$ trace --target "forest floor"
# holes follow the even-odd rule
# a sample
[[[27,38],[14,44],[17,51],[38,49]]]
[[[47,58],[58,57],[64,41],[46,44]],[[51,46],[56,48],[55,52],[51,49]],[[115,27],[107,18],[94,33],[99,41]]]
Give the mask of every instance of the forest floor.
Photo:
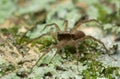
[[[120,0],[108,0],[110,1],[102,0],[46,0],[42,0],[44,1],[38,0],[0,0],[0,8],[1,6],[0,15],[0,79],[120,79],[120,4]],[[62,30],[62,34],[67,33],[64,30],[65,26],[68,26],[67,30],[70,34],[70,30],[77,26],[77,24],[81,24],[73,31],[81,31],[87,35],[89,35],[98,40],[94,40],[90,38],[78,42],[79,58],[77,52],[76,54],[77,49],[73,46],[73,47],[66,45],[60,48],[59,46],[51,48],[53,46],[57,45],[61,42],[58,37],[57,40],[51,36],[59,33],[57,27]],[[41,36],[47,33],[52,34],[42,37]],[[44,27],[49,24],[53,24],[49,26],[43,30]],[[39,58],[46,52],[49,54],[45,54],[40,60]],[[67,25],[63,24],[67,21],[68,23]],[[54,27],[54,22],[57,26]],[[94,21],[88,21],[93,19]],[[67,40],[71,42],[71,40]],[[65,44],[66,42],[62,42]],[[108,50],[106,53],[106,49]],[[87,21],[89,22],[83,22]]]

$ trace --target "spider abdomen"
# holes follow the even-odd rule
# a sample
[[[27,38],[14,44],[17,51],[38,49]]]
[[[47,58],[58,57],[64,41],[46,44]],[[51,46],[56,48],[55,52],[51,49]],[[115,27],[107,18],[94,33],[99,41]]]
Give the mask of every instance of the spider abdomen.
[[[80,31],[75,31],[74,34],[74,39],[73,37],[74,40],[79,39],[80,39],[86,36],[84,32]]]

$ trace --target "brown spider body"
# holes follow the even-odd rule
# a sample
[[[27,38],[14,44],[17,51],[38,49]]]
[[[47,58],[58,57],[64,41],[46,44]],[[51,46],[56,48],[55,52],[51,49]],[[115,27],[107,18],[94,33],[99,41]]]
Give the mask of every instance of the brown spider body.
[[[86,35],[81,31],[76,31],[75,33],[71,33],[67,32],[59,33],[57,35],[58,40],[60,41],[65,40],[69,40],[67,41],[72,40],[74,40],[79,39],[84,37]]]

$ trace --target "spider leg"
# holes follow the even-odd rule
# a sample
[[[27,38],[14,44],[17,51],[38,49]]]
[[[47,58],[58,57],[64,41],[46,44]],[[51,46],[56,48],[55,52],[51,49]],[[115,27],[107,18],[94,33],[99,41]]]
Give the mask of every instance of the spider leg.
[[[23,45],[26,45],[34,41],[39,39],[40,38],[44,36],[48,36],[51,35],[55,40],[56,41],[57,40],[56,35],[57,34],[54,34],[51,30],[50,32],[43,34],[40,36],[36,38],[31,40],[25,44]],[[53,25],[56,27],[58,33],[59,32],[61,31],[59,27],[56,23],[52,23],[52,24],[49,24],[45,26],[42,30],[43,31],[48,27],[52,26]]]
[[[100,24],[98,20],[92,19],[88,20],[85,20],[77,23],[73,28],[73,29],[70,30],[70,33],[72,33],[83,24],[86,23],[94,21],[95,22],[99,24]]]
[[[32,42],[37,40],[41,38],[41,37],[48,36],[50,35],[49,31],[48,33],[43,34],[40,36],[29,41],[22,45],[23,46],[25,46]]]
[[[36,63],[33,65],[29,73],[31,73],[32,72],[34,67],[37,65],[38,65],[39,61],[47,54],[48,54],[50,50],[56,47],[56,45],[53,46],[45,51],[43,55],[42,53],[42,56],[40,56]]]
[[[37,61],[35,65],[38,65],[39,61],[47,54],[50,52],[48,51],[50,51],[54,48],[56,48],[56,46],[52,46],[52,47],[46,50],[44,54],[43,53],[41,57],[40,55],[40,57]]]
[[[108,51],[108,50],[102,41],[99,40],[93,37],[88,35],[89,36],[86,36],[77,40],[77,42],[82,41],[84,41],[86,39],[93,39],[93,40],[98,42],[98,43],[102,44],[104,48],[106,51],[107,53]]]
[[[77,68],[79,72],[79,66],[78,68],[79,63],[80,53],[79,55],[78,43],[75,44],[77,56]]]
[[[51,23],[53,24],[48,24],[41,30],[43,31],[48,27],[50,27],[54,25],[55,29],[56,27],[57,32],[60,32],[61,30],[57,24],[55,23]]]
[[[109,51],[106,47],[104,43],[101,41],[91,36],[86,36],[77,40],[76,41],[77,43],[81,41],[84,41],[86,39],[93,39],[93,40],[98,42],[99,43],[103,45],[104,49],[105,49],[108,56],[110,56],[113,60],[117,61],[115,58],[111,57],[111,55],[108,53]]]
[[[36,28],[36,25],[34,25],[34,26],[24,33],[22,37],[20,39],[19,43],[20,45],[23,40],[25,36],[26,38],[26,33],[27,35],[28,31],[31,31]]]
[[[32,68],[34,68],[34,66],[38,65],[39,61],[47,54],[50,52],[48,51],[50,51],[54,48],[58,49],[57,50],[56,52],[50,61],[51,63],[51,61],[54,57],[61,49],[63,47],[67,44],[66,43],[65,44],[63,40],[62,42],[60,42],[56,45],[54,45],[51,47],[47,49],[46,49],[45,53],[41,56],[40,57]]]
[[[26,45],[32,42],[33,41],[38,39],[46,35],[50,35],[50,33],[55,40],[56,40],[55,34],[51,31],[50,32],[42,35],[36,38],[31,40],[24,44],[22,45]],[[48,27],[52,26],[53,25],[56,27],[58,33],[59,32],[61,31],[59,27],[56,23],[52,23],[52,24],[49,24],[44,27],[41,31],[43,31]],[[22,37],[20,40],[20,44],[23,40],[23,39],[27,33],[27,31]],[[35,27],[32,27],[29,31],[33,30]]]
[[[40,36],[36,38],[31,40],[24,44],[22,45],[26,45],[34,41],[39,39],[40,38],[44,36],[48,36],[51,35],[55,40],[56,41],[57,40],[56,35],[56,34],[51,31],[50,32],[43,34]],[[60,32],[61,31],[57,24],[53,23],[51,24],[49,24],[45,26],[42,30],[42,31],[46,30],[44,29],[53,25],[55,26],[58,32]]]
[[[51,31],[50,29],[50,33],[57,43],[57,33],[60,32],[61,32],[61,30],[57,24],[55,23],[51,23],[53,24],[48,24],[40,31],[43,31],[48,27],[54,26],[55,27],[57,32],[55,34],[52,29]]]
[[[69,44],[75,47],[76,51],[76,55],[75,55],[77,59],[77,63],[75,64],[77,64],[77,68],[78,72],[80,72],[79,69],[79,63],[80,55],[78,47],[79,47],[78,42],[75,41],[77,40],[72,40],[68,42]]]
[[[50,62],[51,64],[51,62],[57,54],[58,53],[60,52],[60,48],[59,50],[58,47],[56,52],[50,60],[49,64]]]
[[[64,31],[67,32],[68,30],[68,20],[65,20],[64,24],[65,26]]]

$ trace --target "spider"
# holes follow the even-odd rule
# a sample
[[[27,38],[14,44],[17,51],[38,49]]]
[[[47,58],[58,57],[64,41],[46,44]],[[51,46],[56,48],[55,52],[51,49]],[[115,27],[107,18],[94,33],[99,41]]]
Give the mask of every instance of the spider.
[[[34,40],[36,40],[40,38],[49,35],[47,36],[51,35],[57,42],[58,43],[51,45],[53,46],[47,47],[49,48],[45,51],[44,55],[43,53],[42,55],[37,61],[35,65],[37,65],[39,61],[40,59],[41,61],[41,57],[42,58],[54,48],[58,49],[57,50],[53,57],[58,53],[60,53],[60,50],[66,46],[67,45],[75,47],[76,53],[79,57],[79,48],[78,50],[79,44],[78,46],[79,42],[85,41],[83,40],[87,39],[91,39],[98,42],[98,43],[102,44],[104,48],[106,51],[107,53],[108,51],[108,50],[102,41],[99,40],[91,36],[87,35],[85,35],[85,33],[81,31],[78,31],[77,28],[78,28],[84,23],[90,22],[93,21],[99,23],[98,21],[94,19],[89,19],[91,20],[85,20],[81,21],[76,24],[75,25],[73,28],[68,31],[68,23],[67,19],[64,23],[65,26],[64,31],[61,31],[61,30],[57,24],[55,23],[49,24],[45,26],[42,30],[43,31],[47,28],[53,26],[56,28],[56,32],[51,31],[47,33],[43,34],[37,38],[34,39],[27,43],[25,44],[27,44],[33,41]]]

